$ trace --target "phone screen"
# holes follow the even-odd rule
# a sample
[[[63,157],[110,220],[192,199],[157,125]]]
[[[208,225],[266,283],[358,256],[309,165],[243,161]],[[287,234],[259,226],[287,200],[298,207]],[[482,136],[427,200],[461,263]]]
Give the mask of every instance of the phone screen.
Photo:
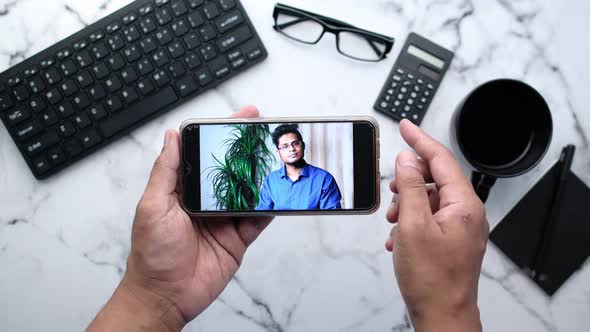
[[[375,207],[377,192],[377,174],[376,129],[370,121],[327,121],[323,122],[275,122],[215,124],[205,123],[188,125],[183,131],[183,155],[184,163],[183,196],[185,208],[195,213],[244,212],[350,211],[369,210]]]

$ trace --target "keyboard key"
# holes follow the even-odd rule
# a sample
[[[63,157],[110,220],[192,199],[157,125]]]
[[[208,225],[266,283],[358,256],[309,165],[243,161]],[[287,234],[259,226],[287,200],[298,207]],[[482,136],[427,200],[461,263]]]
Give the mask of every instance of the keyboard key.
[[[51,85],[58,83],[61,79],[61,76],[58,71],[54,68],[53,68],[51,69],[50,69],[44,73],[44,76],[47,82]]]
[[[168,46],[168,50],[170,54],[173,58],[177,58],[183,56],[185,53],[184,47],[183,47],[181,42],[180,41],[176,41],[174,42]]]
[[[97,65],[95,65],[92,69],[92,70],[94,73],[94,74],[98,80],[104,79],[106,77],[110,74],[110,70],[108,68],[105,63],[101,63]]]
[[[142,16],[148,15],[154,11],[154,8],[152,4],[150,3],[147,4],[139,8],[139,14]]]
[[[259,47],[251,47],[253,48],[249,48],[246,52],[247,58],[250,60],[254,60],[262,56],[263,54],[262,49]]]
[[[63,98],[61,94],[57,88],[53,88],[45,94],[46,99],[48,100],[50,104],[55,104],[61,101]]]
[[[121,28],[121,24],[117,21],[113,21],[113,22],[108,25],[107,25],[105,29],[106,29],[107,33],[111,34],[117,31]]]
[[[17,140],[24,140],[29,138],[41,132],[44,128],[42,124],[37,120],[33,120],[20,126],[20,127],[16,128],[15,135]]]
[[[136,65],[136,66],[139,71],[141,76],[144,76],[150,73],[155,69],[149,60],[150,59],[144,58],[143,59],[139,61]]]
[[[139,21],[139,25],[141,30],[144,34],[148,34],[155,30],[156,30],[157,27],[156,24],[151,17],[147,17]]]
[[[84,39],[74,43],[72,47],[74,50],[75,51],[77,52],[87,47],[88,45],[88,41]]]
[[[139,89],[141,94],[143,95],[147,95],[151,93],[155,88],[153,84],[149,78],[143,78],[137,85],[138,89]]]
[[[210,67],[213,73],[217,78],[221,78],[230,73],[230,66],[228,62],[223,58],[218,58],[210,64]]]
[[[220,33],[224,33],[228,31],[242,23],[244,20],[240,12],[236,10],[220,18],[215,21],[216,26]]]
[[[14,104],[8,94],[0,94],[0,111],[5,111],[9,109],[14,106]]]
[[[155,42],[152,37],[147,37],[140,42],[140,46],[144,52],[145,54],[149,54],[158,48]]]
[[[103,42],[100,42],[91,47],[91,50],[96,60],[99,61],[109,55],[109,51],[107,47],[105,46]]]
[[[36,94],[37,94],[43,91],[46,87],[43,81],[40,77],[36,77],[29,81],[29,87],[30,87],[32,92]]]
[[[106,97],[106,92],[102,86],[101,85],[97,85],[88,90],[90,91],[89,92],[94,101],[98,101]]]
[[[5,116],[5,119],[10,126],[14,126],[30,118],[31,116],[31,112],[24,108],[18,108],[8,112]]]
[[[127,87],[121,92],[121,96],[122,96],[125,103],[130,104],[137,100],[139,97],[139,96],[135,88],[131,87]]]
[[[244,42],[252,37],[252,34],[250,30],[247,26],[243,26],[223,37],[217,41],[217,45],[219,49],[222,53]]]
[[[34,170],[39,174],[44,174],[48,172],[51,168],[51,167],[47,159],[48,158],[42,157],[37,159],[33,162]]]
[[[82,113],[73,117],[74,120],[79,129],[83,129],[87,127],[92,123],[87,114]]]
[[[63,146],[63,150],[64,150],[66,154],[72,157],[79,155],[83,150],[83,148],[81,142],[76,137],[65,142]]]
[[[187,96],[198,89],[198,86],[194,79],[190,76],[188,76],[180,80],[176,83],[176,87],[180,94],[180,95],[184,97]]]
[[[211,20],[220,15],[220,13],[218,7],[212,1],[205,6],[203,7],[203,11],[207,19]]]
[[[133,45],[124,50],[124,53],[126,57],[128,62],[130,63],[135,61],[141,57],[141,53],[137,46]]]
[[[170,2],[170,0],[155,0],[155,3],[157,7],[160,7]]]
[[[209,41],[215,38],[217,34],[216,33],[215,29],[210,25],[206,25],[198,30],[201,36],[205,42]]]
[[[203,68],[194,73],[196,78],[199,82],[201,86],[204,86],[208,84],[213,81],[213,77],[207,68]]]
[[[137,29],[134,25],[132,25],[123,29],[123,34],[126,40],[130,43],[135,41],[139,39],[141,36],[140,32]]]
[[[119,34],[115,34],[107,39],[107,43],[111,49],[112,51],[116,51],[120,49],[125,46],[125,42],[124,41]]]
[[[55,148],[48,152],[48,158],[51,164],[54,165],[58,165],[62,163],[66,160],[66,157],[63,151],[59,148]]]
[[[111,57],[108,60],[109,65],[112,70],[113,71],[117,71],[122,68],[126,65],[125,61],[121,55],[120,54],[116,54]]]
[[[28,155],[31,157],[35,155],[44,150],[45,150],[59,142],[59,137],[57,133],[53,130],[49,130],[39,137],[31,141],[25,145],[25,149]]]
[[[152,75],[152,78],[157,87],[161,87],[165,85],[170,82],[170,78],[168,74],[163,70],[159,70],[161,71],[158,71]]]
[[[89,39],[91,43],[94,43],[104,38],[104,34],[102,30],[98,30],[91,34],[90,33]]]
[[[137,18],[137,14],[133,13],[128,13],[130,14],[125,15],[122,19],[124,25],[128,25],[136,21],[138,17]]]
[[[96,129],[92,128],[90,129],[77,135],[78,139],[82,142],[83,146],[87,149],[92,147],[98,144],[102,141],[102,139],[100,135]]]
[[[89,72],[90,71],[85,70],[76,76],[76,80],[82,89],[86,88],[94,83],[94,80],[92,76]]]
[[[239,58],[231,62],[231,65],[233,69],[238,69],[245,65],[246,64],[246,60],[243,58]]]
[[[126,84],[129,84],[137,80],[138,78],[138,76],[136,71],[133,67],[129,67],[127,68],[121,72],[121,76]]]
[[[171,74],[173,78],[178,78],[182,76],[186,73],[186,71],[182,63],[183,62],[176,62],[174,63],[168,67],[168,70]]]
[[[57,110],[60,114],[62,119],[63,118],[64,119],[74,114],[75,112],[75,110],[71,103],[68,101],[65,102],[61,104],[57,107]]]
[[[104,118],[108,115],[106,111],[102,105],[96,105],[92,107],[91,107],[89,112],[92,117],[96,120],[100,120]]]
[[[45,125],[49,126],[59,122],[59,118],[56,112],[51,110],[50,110],[41,114],[41,117]]]
[[[72,80],[70,80],[63,82],[60,86],[60,87],[65,96],[68,97],[72,95],[78,91],[78,87],[77,86]]]
[[[152,55],[152,59],[156,65],[156,66],[161,67],[169,63],[171,61],[170,60],[165,50],[161,49]]]
[[[196,28],[203,24],[205,21],[201,14],[199,12],[195,12],[187,16],[187,18],[192,28]]]
[[[33,65],[24,71],[24,76],[27,78],[29,78],[39,73],[39,67],[35,65]]]
[[[190,70],[197,68],[201,63],[201,62],[197,54],[192,53],[184,57],[184,59],[185,63]]]
[[[189,29],[187,25],[184,20],[183,21],[182,19],[175,22],[171,25],[172,30],[176,37],[180,37],[187,33],[188,33]]]
[[[32,111],[37,113],[45,109],[46,108],[46,104],[45,103],[41,98],[37,97],[35,97],[29,102],[29,106],[30,106]]]
[[[42,69],[45,69],[55,64],[55,62],[54,58],[50,56],[46,58],[40,62],[40,65]]]
[[[61,50],[56,54],[57,59],[61,61],[68,57],[72,55],[72,50],[69,48],[65,48]]]
[[[18,86],[13,91],[13,95],[16,99],[18,102],[22,102],[26,100],[30,97],[30,94],[26,86]]]
[[[178,100],[178,98],[172,87],[168,86],[152,96],[142,98],[140,102],[130,107],[123,112],[119,113],[104,121],[100,125],[100,129],[106,138],[111,137],[121,131],[128,128],[133,125],[154,114]]]
[[[84,50],[75,56],[75,58],[79,67],[82,68],[82,69],[87,67],[93,63],[93,61],[91,57],[89,52],[86,50]]]
[[[91,103],[89,98],[87,94],[84,92],[82,92],[82,93],[76,96],[73,100],[75,105],[77,106],[78,110],[82,110],[89,106],[90,106]]]
[[[123,108],[123,104],[121,99],[117,96],[116,95],[109,98],[105,101],[107,108],[112,112],[116,112],[122,109]]]
[[[105,84],[110,93],[113,93],[117,91],[122,88],[122,84],[118,77],[115,75],[110,76],[105,82]]]
[[[22,82],[22,78],[18,75],[13,75],[15,76],[10,77],[7,81],[8,86],[13,87],[20,84]]]
[[[185,37],[184,40],[188,50],[196,49],[194,48],[198,47],[201,43],[200,39],[196,33],[192,33]]]
[[[155,12],[156,19],[161,26],[162,26],[168,23],[172,20],[172,16],[167,8],[163,8],[158,10]]]
[[[170,7],[172,11],[176,17],[179,17],[187,13],[188,11],[187,7],[186,6],[183,1],[174,1],[176,2],[172,3]]]
[[[67,77],[71,76],[72,75],[77,72],[78,69],[74,62],[70,59],[68,60],[67,60],[60,65],[60,67],[64,76]]]
[[[74,126],[70,120],[64,120],[64,122],[57,126],[57,128],[58,132],[61,137],[68,137],[73,135],[76,131],[75,127]]]
[[[204,60],[207,61],[214,59],[217,55],[216,51],[215,50],[212,45],[207,45],[199,49],[199,51],[201,54]]]
[[[167,28],[163,28],[156,33],[156,37],[159,43],[163,46],[172,41],[173,39],[173,37],[169,30]]]

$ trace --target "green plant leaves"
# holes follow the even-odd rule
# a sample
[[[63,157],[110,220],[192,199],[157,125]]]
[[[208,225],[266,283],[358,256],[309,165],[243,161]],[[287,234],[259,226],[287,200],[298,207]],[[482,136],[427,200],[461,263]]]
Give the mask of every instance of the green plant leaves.
[[[215,164],[209,168],[208,178],[212,181],[214,195],[218,209],[235,210],[251,210],[257,206],[260,198],[260,190],[264,179],[268,174],[275,159],[274,155],[266,145],[266,140],[270,135],[269,125],[265,124],[239,124],[227,126],[233,128],[229,138],[221,143],[227,148],[223,162],[212,154]]]

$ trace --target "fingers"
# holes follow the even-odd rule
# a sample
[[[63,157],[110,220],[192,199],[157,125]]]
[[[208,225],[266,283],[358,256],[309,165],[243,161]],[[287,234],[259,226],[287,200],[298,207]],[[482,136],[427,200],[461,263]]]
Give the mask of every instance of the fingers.
[[[426,214],[431,214],[430,209],[430,204],[427,192],[424,178],[418,167],[418,162],[416,157],[411,151],[402,151],[397,157],[396,161],[395,172],[397,187],[399,194],[399,220],[410,222],[423,222],[426,220],[422,217]]]
[[[386,250],[392,252],[394,244],[394,234],[396,230],[396,229],[395,225],[392,229],[388,238],[386,241],[385,246]]]
[[[180,138],[178,133],[175,130],[169,129],[165,132],[164,144],[161,152],[154,164],[146,190],[146,195],[163,196],[171,194],[175,192],[177,186],[178,172],[180,161]]]
[[[439,210],[440,203],[438,190],[434,184],[426,184],[426,188],[430,204],[431,213],[434,214]],[[399,215],[399,194],[394,194],[391,204],[386,214],[386,219],[391,223],[397,223]]]
[[[426,161],[429,167],[433,180],[440,188],[452,183],[464,185],[470,185],[457,161],[449,150],[441,144],[425,133],[418,127],[413,124],[408,120],[405,120],[400,123],[400,131],[402,136],[409,146],[413,148],[420,157]]]
[[[256,106],[251,105],[243,107],[240,111],[239,111],[231,115],[232,118],[255,118],[259,117],[259,111]]]
[[[426,183],[430,183],[433,181],[432,178],[428,164],[424,159],[418,158],[418,167],[424,178]],[[390,183],[390,189],[392,192],[397,194],[398,192],[396,183],[394,178]]]

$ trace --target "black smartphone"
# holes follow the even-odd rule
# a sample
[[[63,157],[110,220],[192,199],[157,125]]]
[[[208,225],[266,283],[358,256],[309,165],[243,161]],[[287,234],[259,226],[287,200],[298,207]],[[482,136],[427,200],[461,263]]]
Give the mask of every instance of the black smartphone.
[[[184,121],[180,129],[182,144],[182,158],[181,201],[185,210],[192,216],[223,215],[298,215],[321,214],[368,214],[377,210],[380,202],[379,147],[379,129],[376,121],[370,117],[332,117],[328,118],[262,118],[240,119],[196,119]]]

